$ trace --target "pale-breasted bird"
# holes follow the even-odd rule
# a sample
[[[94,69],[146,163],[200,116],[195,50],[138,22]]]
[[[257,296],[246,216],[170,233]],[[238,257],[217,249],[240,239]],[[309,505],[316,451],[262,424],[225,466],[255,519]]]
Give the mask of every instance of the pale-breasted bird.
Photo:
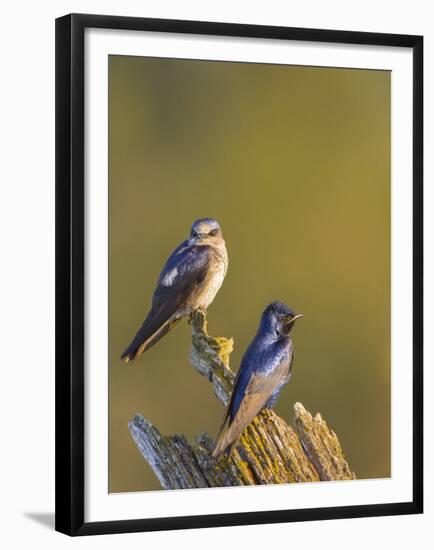
[[[188,239],[181,243],[168,259],[160,275],[153,295],[151,308],[145,320],[132,341],[123,353],[121,357],[126,363],[137,358],[157,342],[184,317],[191,316],[195,310],[200,309],[206,310],[215,297],[222,284],[227,271],[228,259],[225,243],[220,226],[216,220],[209,218],[203,218],[194,222]]]
[[[235,380],[232,394],[225,413],[223,422],[212,455],[217,458],[229,448],[229,457],[235,447],[243,431],[263,408],[272,408],[275,404],[283,387],[290,380],[293,355],[293,345],[289,335],[297,319],[304,315],[296,314],[284,303],[276,301],[267,306],[262,315],[257,333],[243,356],[240,367]],[[228,425],[225,431],[226,422]]]

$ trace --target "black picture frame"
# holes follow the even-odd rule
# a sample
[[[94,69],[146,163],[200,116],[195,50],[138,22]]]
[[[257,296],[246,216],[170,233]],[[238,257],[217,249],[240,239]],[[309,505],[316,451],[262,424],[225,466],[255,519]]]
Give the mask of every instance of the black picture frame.
[[[418,36],[236,24],[82,14],[70,14],[56,20],[56,498],[56,530],[71,536],[271,523],[423,513],[423,233],[423,36]],[[85,382],[84,377],[84,249],[85,237],[84,214],[84,32],[86,28],[116,29],[271,39],[386,46],[411,48],[413,52],[413,310],[413,499],[408,502],[257,512],[111,521],[86,523],[84,495],[85,482],[84,401]]]

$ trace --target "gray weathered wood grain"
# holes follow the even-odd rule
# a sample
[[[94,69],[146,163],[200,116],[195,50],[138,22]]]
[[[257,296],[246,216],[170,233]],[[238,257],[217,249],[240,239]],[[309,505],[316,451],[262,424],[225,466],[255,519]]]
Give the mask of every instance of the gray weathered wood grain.
[[[173,489],[287,483],[312,482],[317,481],[355,479],[355,475],[349,467],[336,434],[330,429],[319,413],[313,417],[299,402],[294,407],[294,428],[271,410],[264,409],[244,431],[237,447],[230,458],[223,456],[217,462],[210,456],[215,443],[207,433],[199,434],[191,444],[183,435],[163,436],[156,427],[138,413],[129,423],[130,433],[140,452],[153,470],[163,489]],[[226,406],[236,376],[229,366],[229,356],[233,349],[233,339],[209,336],[207,329],[207,321],[204,312],[197,311],[192,320],[192,347],[189,359],[193,367],[210,381],[215,396]]]

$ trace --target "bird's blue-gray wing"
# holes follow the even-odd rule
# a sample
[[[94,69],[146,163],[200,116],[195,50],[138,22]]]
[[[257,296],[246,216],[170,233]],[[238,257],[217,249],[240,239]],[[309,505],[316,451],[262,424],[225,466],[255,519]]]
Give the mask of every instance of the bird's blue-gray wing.
[[[230,445],[234,445],[243,431],[266,404],[275,391],[287,380],[290,373],[292,354],[292,344],[290,340],[289,343],[276,344],[276,347],[272,346],[269,352],[264,353],[255,358],[255,353],[250,353],[242,363],[225,416],[223,425],[217,440],[214,456],[218,456]],[[260,368],[254,369],[248,362],[258,360],[262,363]],[[222,436],[224,424],[229,418],[229,426],[226,432]],[[267,365],[264,369],[262,365]]]
[[[198,285],[203,281],[208,271],[211,259],[211,251],[209,246],[188,246],[188,242],[184,242],[175,250],[166,263],[159,277],[153,296],[151,309],[142,325],[131,343],[122,355],[122,358],[129,359],[135,358],[158,341],[164,335],[180,320],[182,308]]]
[[[202,283],[208,272],[211,260],[211,247],[206,245],[200,246],[185,246],[181,245],[171,256],[164,267],[159,277],[157,285],[153,296],[151,313],[155,313],[163,311],[170,314],[175,312],[186,302],[198,285]]]
[[[287,380],[290,373],[293,351],[292,340],[281,340],[269,346],[265,350],[260,346],[256,346],[254,340],[243,358],[240,369],[240,375],[237,379],[232,396],[232,403],[230,409],[230,421],[233,421],[246,394],[251,393],[258,393],[265,396],[271,389],[271,394],[283,383]]]

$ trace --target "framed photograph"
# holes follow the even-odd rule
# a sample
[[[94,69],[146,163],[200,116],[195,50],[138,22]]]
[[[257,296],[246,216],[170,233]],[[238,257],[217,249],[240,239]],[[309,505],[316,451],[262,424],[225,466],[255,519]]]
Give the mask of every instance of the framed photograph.
[[[56,19],[56,529],[69,535],[82,535],[421,513],[423,508],[422,427],[422,88],[423,38],[419,36],[75,14]]]

